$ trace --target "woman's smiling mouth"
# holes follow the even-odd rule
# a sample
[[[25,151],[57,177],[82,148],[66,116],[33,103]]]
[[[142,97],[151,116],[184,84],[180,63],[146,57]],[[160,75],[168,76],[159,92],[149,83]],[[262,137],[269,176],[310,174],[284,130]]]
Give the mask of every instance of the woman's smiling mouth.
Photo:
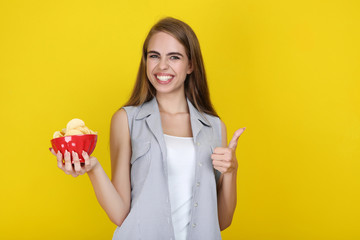
[[[172,80],[174,77],[174,75],[166,74],[155,74],[155,77],[158,83],[163,84],[167,84],[172,81]]]

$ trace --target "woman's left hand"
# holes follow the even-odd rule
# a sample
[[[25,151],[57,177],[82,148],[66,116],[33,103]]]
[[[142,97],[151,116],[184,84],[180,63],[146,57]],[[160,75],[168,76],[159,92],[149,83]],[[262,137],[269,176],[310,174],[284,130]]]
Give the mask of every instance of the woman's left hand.
[[[229,173],[236,172],[238,167],[238,164],[236,156],[236,149],[239,137],[240,137],[243,132],[244,132],[245,128],[239,128],[234,134],[228,146],[229,147],[217,147],[215,148],[211,157],[214,168],[221,172],[222,174],[225,173]]]

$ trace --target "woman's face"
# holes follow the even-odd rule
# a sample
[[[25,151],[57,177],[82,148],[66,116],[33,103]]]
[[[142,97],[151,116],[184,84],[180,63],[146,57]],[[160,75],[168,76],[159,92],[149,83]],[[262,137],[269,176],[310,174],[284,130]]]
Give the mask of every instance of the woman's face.
[[[158,93],[171,93],[179,91],[184,92],[184,83],[186,76],[192,72],[188,58],[186,54],[184,46],[176,39],[169,34],[162,32],[156,33],[150,38],[147,51],[146,69],[148,78]]]

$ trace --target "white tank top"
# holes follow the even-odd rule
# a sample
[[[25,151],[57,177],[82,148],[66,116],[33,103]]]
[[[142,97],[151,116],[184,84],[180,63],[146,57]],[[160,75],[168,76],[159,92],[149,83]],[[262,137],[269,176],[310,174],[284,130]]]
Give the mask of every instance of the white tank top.
[[[186,240],[188,227],[190,223],[191,210],[192,190],[193,184],[195,180],[195,145],[192,137],[182,137],[172,136],[164,134],[164,137],[167,149],[168,182],[172,217],[172,221],[175,235],[175,240]]]

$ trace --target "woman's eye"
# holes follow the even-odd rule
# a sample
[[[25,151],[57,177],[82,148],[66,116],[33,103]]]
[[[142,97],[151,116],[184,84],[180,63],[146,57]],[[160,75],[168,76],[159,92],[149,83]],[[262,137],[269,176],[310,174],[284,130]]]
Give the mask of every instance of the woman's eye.
[[[150,55],[149,58],[157,58],[159,56],[155,55]]]
[[[180,59],[180,58],[176,56],[172,56],[169,58],[175,60]]]

